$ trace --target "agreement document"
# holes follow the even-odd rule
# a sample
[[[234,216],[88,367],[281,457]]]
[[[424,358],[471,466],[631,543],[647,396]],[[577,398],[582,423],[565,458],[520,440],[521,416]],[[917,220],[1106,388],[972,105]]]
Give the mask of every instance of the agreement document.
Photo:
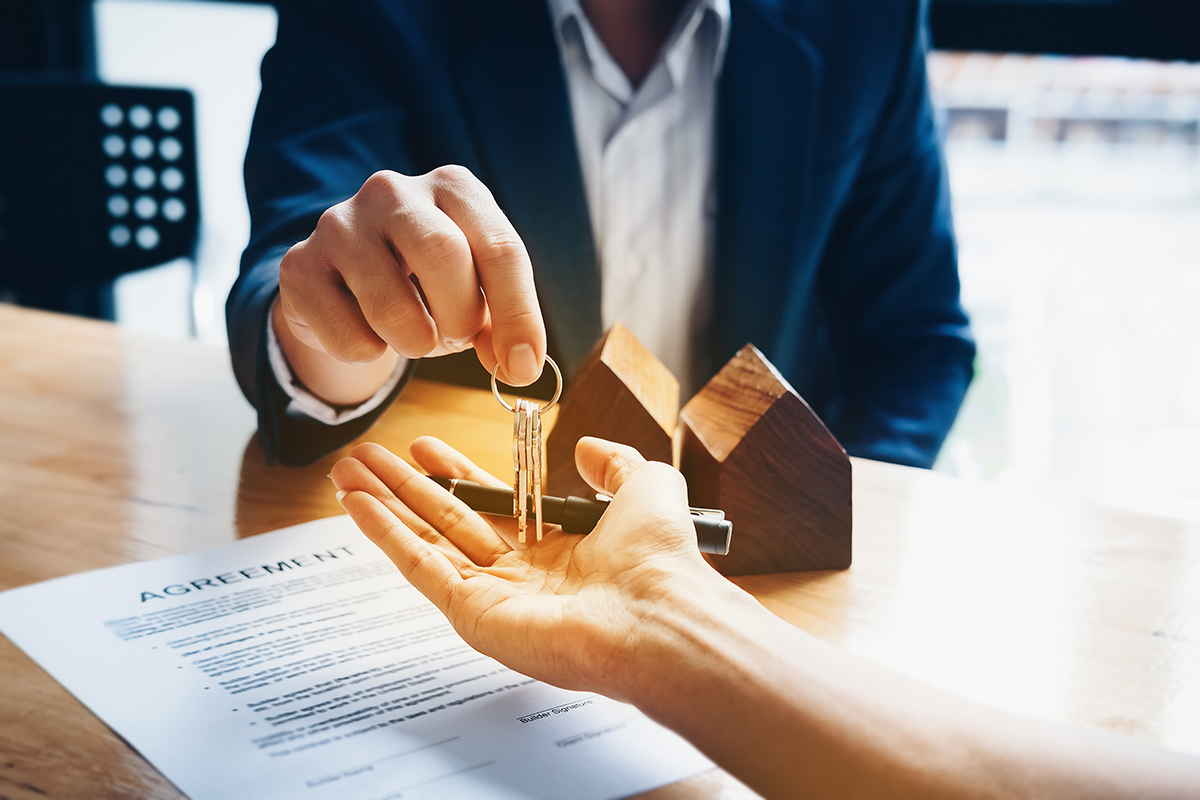
[[[712,768],[695,749],[630,706],[593,694],[560,690],[517,673],[467,647],[442,616],[344,516],[248,538],[222,548],[76,575],[0,594],[0,629],[193,800],[348,799],[614,798],[645,791]]]

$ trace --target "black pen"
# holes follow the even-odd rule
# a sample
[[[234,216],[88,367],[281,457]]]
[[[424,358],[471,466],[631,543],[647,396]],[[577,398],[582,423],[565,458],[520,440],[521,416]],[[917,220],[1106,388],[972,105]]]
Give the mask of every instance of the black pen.
[[[564,498],[542,495],[542,507],[546,523],[560,525],[564,532],[574,534],[588,534],[593,530],[609,503],[572,496]],[[465,480],[431,476],[430,478],[479,513],[509,517],[513,516],[514,494],[512,489],[491,487]],[[698,545],[701,552],[722,555],[728,555],[733,525],[723,517],[722,512],[697,509],[690,509],[697,534]]]

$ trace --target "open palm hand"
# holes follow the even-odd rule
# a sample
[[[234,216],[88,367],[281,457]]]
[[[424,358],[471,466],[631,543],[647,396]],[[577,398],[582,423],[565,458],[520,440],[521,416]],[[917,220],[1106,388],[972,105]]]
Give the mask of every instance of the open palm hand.
[[[516,543],[515,521],[496,517],[484,518],[382,446],[364,443],[335,465],[332,475],[344,507],[366,535],[389,556],[409,582],[436,604],[467,643],[520,672],[563,687],[594,690],[619,697],[630,676],[621,674],[632,662],[642,618],[654,613],[678,581],[714,575],[697,550],[682,477],[668,466],[646,462],[634,449],[596,439],[583,439],[575,455],[581,475],[594,487],[614,497],[596,529],[587,536],[567,534],[548,524],[543,542]],[[412,443],[412,459],[427,473],[499,486],[504,485],[438,439],[422,438]]]

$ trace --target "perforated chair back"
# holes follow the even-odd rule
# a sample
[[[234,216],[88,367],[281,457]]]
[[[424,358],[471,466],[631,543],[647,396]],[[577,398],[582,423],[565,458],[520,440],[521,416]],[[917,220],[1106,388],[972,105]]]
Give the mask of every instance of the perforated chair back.
[[[199,220],[193,97],[187,90],[112,86],[92,83],[0,80],[0,288],[21,289],[104,282],[120,275],[194,254]]]

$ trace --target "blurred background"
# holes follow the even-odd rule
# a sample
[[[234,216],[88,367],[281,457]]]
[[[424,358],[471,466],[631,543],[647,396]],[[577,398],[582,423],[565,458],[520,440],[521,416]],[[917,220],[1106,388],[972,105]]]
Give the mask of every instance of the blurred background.
[[[979,343],[975,383],[935,469],[953,476],[1075,496],[1137,511],[1200,518],[1200,381],[1200,124],[1200,4],[1182,0],[933,0],[930,80],[943,131],[953,193],[964,297]],[[225,345],[223,307],[249,227],[241,181],[241,163],[258,89],[258,63],[275,38],[275,11],[267,4],[181,0],[94,0],[91,31],[77,31],[77,41],[92,42],[95,74],[105,83],[190,89],[194,96],[200,225],[193,256],[120,277],[111,291],[112,315],[129,329],[166,337],[193,337],[215,347]],[[69,26],[79,0],[1,0],[0,10]],[[17,46],[0,31],[0,52]]]

